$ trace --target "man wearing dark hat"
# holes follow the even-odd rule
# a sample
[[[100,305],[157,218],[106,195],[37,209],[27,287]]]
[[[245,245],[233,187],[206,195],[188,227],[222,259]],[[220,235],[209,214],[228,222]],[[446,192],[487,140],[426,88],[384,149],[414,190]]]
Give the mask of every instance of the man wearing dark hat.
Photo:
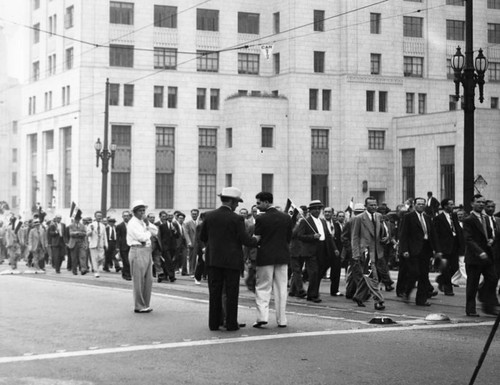
[[[257,240],[250,237],[246,231],[243,217],[233,212],[242,201],[240,189],[233,187],[225,187],[220,195],[222,204],[219,208],[207,213],[201,229],[200,239],[207,244],[206,257],[206,262],[208,273],[209,299],[209,330],[216,331],[224,322],[222,315],[223,301],[222,296],[224,286],[226,293],[226,327],[228,331],[235,331],[239,329],[238,318],[238,301],[240,272],[243,267],[243,254],[242,245],[257,247]]]
[[[323,204],[318,200],[313,200],[309,205],[308,209],[310,214],[306,219],[300,222],[297,234],[297,238],[303,242],[302,254],[305,259],[306,269],[308,274],[309,282],[307,293],[307,300],[317,303],[321,302],[319,295],[320,280],[332,262],[332,258],[337,250],[332,238],[329,234],[325,220],[319,217]]]
[[[81,223],[81,211],[79,210],[75,216],[73,223],[68,226],[69,234],[69,240],[68,247],[71,251],[72,267],[72,271],[74,275],[77,275],[77,269],[79,265],[80,267],[81,276],[87,274],[87,254],[86,231],[85,225]]]
[[[62,218],[60,214],[56,215],[48,228],[48,243],[51,248],[52,252],[52,262],[55,269],[56,273],[60,273],[60,268],[66,251],[65,238],[66,229],[64,224],[61,221]]]

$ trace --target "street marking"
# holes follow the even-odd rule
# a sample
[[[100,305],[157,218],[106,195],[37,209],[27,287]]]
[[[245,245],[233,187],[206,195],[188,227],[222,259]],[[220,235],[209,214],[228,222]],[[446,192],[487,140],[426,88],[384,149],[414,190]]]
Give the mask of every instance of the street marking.
[[[437,329],[451,329],[456,328],[492,326],[494,322],[482,322],[480,323],[443,324],[390,327],[371,328],[348,330],[322,331],[264,335],[249,337],[223,338],[213,337],[209,339],[196,341],[141,345],[125,347],[106,348],[94,350],[87,350],[59,353],[53,353],[24,356],[0,357],[0,364],[4,364],[31,361],[38,361],[65,358],[125,353],[181,348],[228,344],[243,342],[251,342],[288,339],[304,337],[308,337],[379,333],[406,331],[428,330]]]

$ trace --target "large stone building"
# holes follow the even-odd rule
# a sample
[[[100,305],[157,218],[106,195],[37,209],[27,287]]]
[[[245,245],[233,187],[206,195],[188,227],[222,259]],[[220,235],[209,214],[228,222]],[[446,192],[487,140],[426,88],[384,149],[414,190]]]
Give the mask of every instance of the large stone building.
[[[284,204],[288,196],[299,205],[316,198],[342,210],[352,198],[361,202],[369,193],[393,205],[407,198],[410,192],[419,195],[431,189],[439,196],[442,177],[424,178],[414,174],[427,169],[414,167],[413,191],[403,187],[402,159],[404,138],[396,132],[404,123],[393,119],[411,115],[414,127],[434,137],[461,113],[446,114],[442,125],[428,132],[423,128],[433,119],[421,116],[456,108],[449,60],[459,45],[464,46],[465,12],[462,0],[388,0],[246,1],[142,0],[130,1],[72,0],[33,0],[29,24],[33,26],[28,47],[31,65],[30,82],[24,87],[21,155],[21,206],[26,213],[37,203],[58,210],[68,209],[72,200],[89,213],[100,206],[101,169],[96,167],[94,144],[99,137],[103,142],[106,78],[110,80],[109,140],[118,147],[109,179],[108,207],[115,212],[128,207],[133,199],[144,199],[152,209],[210,209],[217,205],[217,192],[227,184],[242,188],[247,207],[253,203],[254,194],[261,190],[273,191],[277,204]],[[500,1],[476,2],[474,17],[475,49],[483,47],[491,63],[485,88],[486,107],[498,108],[500,68]],[[447,155],[454,168],[453,177],[456,200],[461,197],[461,187],[454,173],[460,174],[461,138],[458,130],[445,145],[457,148]],[[430,163],[432,157],[424,159],[429,167],[439,169],[439,162]],[[429,149],[434,155],[437,142],[432,140]]]

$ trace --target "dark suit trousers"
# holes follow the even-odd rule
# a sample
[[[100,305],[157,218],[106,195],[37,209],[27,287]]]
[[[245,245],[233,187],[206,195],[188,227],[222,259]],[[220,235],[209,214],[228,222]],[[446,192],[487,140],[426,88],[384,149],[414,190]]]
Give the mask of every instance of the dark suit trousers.
[[[408,278],[408,270],[409,268],[407,259],[400,255],[399,258],[399,262],[398,275],[396,287],[396,294],[401,295],[405,293],[406,291],[407,284]]]
[[[63,244],[64,245],[52,246],[51,245],[52,255],[52,260],[53,266],[56,272],[60,272],[61,265],[65,254],[66,248],[67,247]]]
[[[131,278],[131,274],[129,258],[129,250],[120,250],[120,259],[121,257],[123,267],[122,268],[122,277],[125,278]]]
[[[115,258],[116,250],[116,240],[109,240],[108,243],[108,247],[105,253],[105,259],[104,268],[108,269],[114,266],[116,270],[117,269],[119,268],[119,264],[117,259]]]
[[[408,279],[405,294],[410,295],[414,287],[416,282],[418,282],[418,286],[417,290],[416,299],[416,304],[424,304],[429,297],[429,267],[432,251],[429,241],[425,241],[420,254],[416,255],[411,255],[406,261],[408,269]]]
[[[309,284],[307,292],[307,298],[312,299],[319,298],[319,291],[321,280],[325,273],[328,268],[326,261],[328,260],[326,246],[326,242],[319,241],[317,245],[317,250],[316,255],[306,259],[306,270],[308,274]]]
[[[483,307],[491,308],[497,304],[496,289],[497,278],[492,264],[485,262],[485,263],[477,265],[466,264],[467,281],[466,286],[466,313],[472,313],[476,311],[476,294],[478,294],[478,299],[483,303]],[[483,274],[484,280],[481,286],[479,284],[481,274]]]
[[[195,270],[194,275],[196,280],[201,281],[203,277],[207,277],[206,265],[201,252],[197,257],[196,267]]]
[[[290,291],[290,295],[294,296],[303,294],[304,292],[302,275],[302,271],[305,259],[306,258],[300,257],[291,257],[291,266],[292,274]]]
[[[223,289],[225,286],[226,296],[226,304],[225,308],[226,312],[226,328],[235,330],[238,329],[238,303],[239,289],[240,271],[236,270],[209,266],[208,271],[209,303],[209,330],[217,330],[224,322],[222,318],[223,304]]]
[[[341,260],[340,255],[338,256],[334,255],[333,260],[331,265],[330,276],[331,285],[330,286],[330,294],[333,295],[339,292],[339,288],[341,271]]]
[[[447,262],[443,263],[442,262],[439,266],[440,275],[436,278],[436,282],[441,285],[445,293],[453,293],[453,286],[451,281],[451,277],[458,268],[458,256],[455,251],[458,249],[458,245],[455,245],[453,254],[443,254],[442,259]]]
[[[376,263],[376,267],[379,281],[387,287],[393,285],[394,283],[390,276],[390,274],[388,266],[387,261],[384,253],[384,257],[380,258],[377,258]]]
[[[162,256],[164,260],[163,265],[163,269],[164,273],[168,276],[171,281],[175,278],[175,272],[174,263],[172,259],[172,255],[170,251],[168,250],[163,250],[162,252]]]

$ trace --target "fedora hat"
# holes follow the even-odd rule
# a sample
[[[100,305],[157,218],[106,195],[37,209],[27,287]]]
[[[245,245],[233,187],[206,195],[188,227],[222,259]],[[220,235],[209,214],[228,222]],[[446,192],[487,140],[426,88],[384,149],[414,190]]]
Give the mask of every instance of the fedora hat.
[[[361,212],[365,210],[365,206],[361,203],[356,203],[354,206],[354,210],[352,211],[357,212]]]
[[[309,210],[313,208],[323,208],[324,206],[320,200],[315,200],[311,201],[308,207]]]
[[[243,200],[241,198],[241,190],[235,187],[225,187],[219,195],[221,197],[225,197],[235,199],[239,201],[239,202],[243,202]]]
[[[146,206],[143,200],[136,200],[132,203],[131,208],[131,210],[134,211],[139,208],[142,207],[147,208],[147,204]]]

